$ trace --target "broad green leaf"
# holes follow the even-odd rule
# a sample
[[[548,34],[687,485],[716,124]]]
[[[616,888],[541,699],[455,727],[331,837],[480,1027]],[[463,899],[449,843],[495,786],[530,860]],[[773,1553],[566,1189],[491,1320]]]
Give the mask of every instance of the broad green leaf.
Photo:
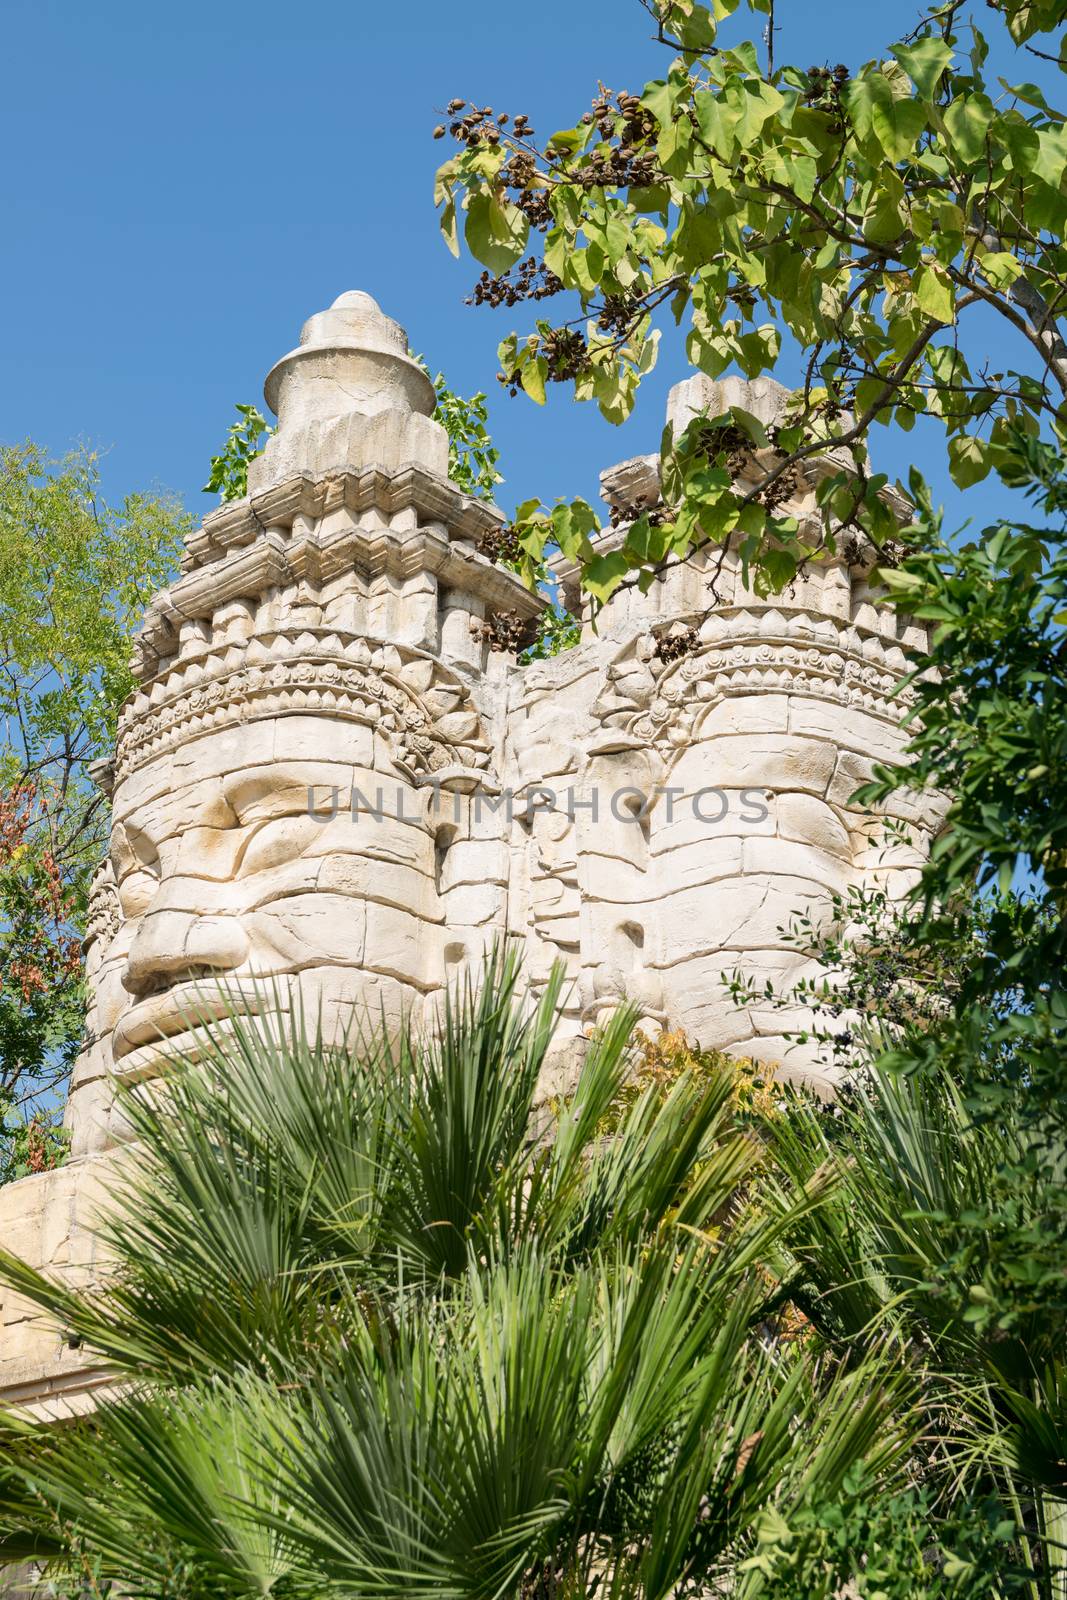
[[[472,255],[495,273],[507,270],[521,255],[528,237],[529,223],[518,207],[509,202],[502,204],[486,192],[478,192],[470,195],[465,226],[465,238]]]
[[[874,135],[890,160],[895,163],[905,160],[912,152],[919,137],[926,125],[926,113],[921,103],[914,99],[875,99],[871,108],[871,118]]]
[[[539,405],[544,405],[546,397],[545,381],[547,373],[547,364],[543,357],[539,357],[534,360],[525,362],[521,369],[521,385],[526,394]]]
[[[886,77],[878,70],[866,69],[863,74],[850,80],[843,96],[845,104],[859,138],[864,141],[874,133],[874,107],[885,108],[892,100],[892,90]]]
[[[618,587],[630,569],[630,562],[624,551],[618,550],[606,554],[594,555],[586,565],[583,575],[583,585],[595,599],[606,602]]]
[[[440,219],[440,228],[450,252],[454,257],[458,258],[460,254],[460,247],[458,229],[456,205],[454,199],[450,197],[446,203]]]
[[[784,102],[782,95],[772,86],[759,80],[747,79],[740,85],[731,85],[727,92],[728,105],[737,113],[735,125],[737,142],[742,149],[749,148],[759,137],[765,123],[780,110]]]
[[[641,104],[651,112],[661,127],[669,126],[684,91],[673,77],[669,81],[659,80],[647,84],[641,96]]]
[[[924,312],[941,322],[948,324],[954,320],[954,298],[952,284],[941,265],[925,261],[914,275],[912,285],[915,298]]]
[[[978,265],[984,277],[996,288],[1006,288],[1020,277],[1024,270],[1022,263],[1008,251],[987,252],[979,258]]]
[[[992,103],[986,95],[981,93],[966,93],[953,100],[944,115],[945,128],[960,163],[966,166],[974,165],[985,152],[991,123],[994,115]]]
[[[988,445],[976,437],[963,435],[952,438],[948,444],[950,474],[955,484],[960,488],[967,488],[981,481],[988,475],[991,465]]]
[[[998,118],[996,129],[997,137],[1009,153],[1013,171],[1025,175],[1033,171],[1040,157],[1040,133],[1016,112]]]
[[[694,51],[703,51],[714,46],[717,30],[716,20],[711,11],[702,4],[694,4],[688,16],[675,23],[679,42],[684,49]]]
[[[579,127],[564,129],[556,131],[548,141],[548,146],[571,153],[581,150],[588,140],[589,136],[589,128]]]
[[[1059,189],[1063,181],[1064,173],[1067,168],[1067,128],[1063,124],[1038,130],[1038,151],[1034,164],[1034,171],[1038,177],[1055,189]]]
[[[864,237],[876,243],[887,243],[898,238],[905,226],[901,207],[904,191],[896,175],[886,173],[887,182],[876,187],[872,205],[864,215],[863,224]],[[891,177],[895,182],[889,183]]]
[[[911,45],[900,45],[892,47],[892,53],[911,78],[917,89],[921,98],[928,101],[932,99],[941,75],[952,60],[954,53],[952,49],[943,39],[928,36]]]
[[[737,104],[729,104],[721,95],[711,91],[698,91],[692,99],[702,137],[715,153],[725,160],[732,158],[736,145],[736,131],[742,110]]]
[[[717,378],[725,371],[730,362],[730,354],[725,340],[719,336],[693,329],[686,338],[686,353],[690,362],[709,377]]]
[[[734,405],[730,409],[730,414],[735,423],[752,443],[756,448],[765,449],[770,446],[770,442],[765,425],[755,415],[742,407]]]
[[[798,561],[796,556],[785,550],[771,545],[762,554],[762,568],[766,577],[767,591],[772,594],[779,593],[787,587],[797,575]]]

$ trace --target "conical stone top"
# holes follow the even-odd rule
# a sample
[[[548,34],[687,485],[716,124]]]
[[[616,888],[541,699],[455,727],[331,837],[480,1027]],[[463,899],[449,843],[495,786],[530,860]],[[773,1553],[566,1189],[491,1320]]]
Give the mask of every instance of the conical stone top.
[[[407,337],[400,325],[384,314],[373,297],[361,291],[347,291],[336,299],[329,309],[314,314],[302,327],[299,346],[277,361],[265,380],[264,396],[279,420],[279,431],[315,420],[321,421],[355,411],[367,416],[389,408],[431,415],[435,404],[433,386],[423,369],[409,356]]]
[[[436,400],[432,381],[410,354],[406,333],[367,293],[352,289],[339,296],[328,309],[313,314],[302,327],[299,345],[280,359],[268,373],[263,390],[268,405],[278,418],[278,426],[263,455],[250,466],[249,489],[254,495],[297,473],[315,478],[376,464],[387,471],[414,464],[441,476],[447,476],[447,437],[432,417]]]

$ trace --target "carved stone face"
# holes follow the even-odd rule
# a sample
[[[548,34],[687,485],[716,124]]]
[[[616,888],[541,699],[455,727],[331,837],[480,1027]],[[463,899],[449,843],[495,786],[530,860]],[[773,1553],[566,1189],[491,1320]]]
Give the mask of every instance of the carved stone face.
[[[114,1070],[121,1075],[140,1073],[162,1049],[187,1049],[194,1019],[219,1009],[218,983],[236,1009],[288,1008],[297,989],[310,1019],[321,1015],[325,1033],[337,1037],[349,1023],[354,1005],[394,1022],[434,984],[442,962],[432,834],[424,795],[396,774],[371,728],[310,715],[293,715],[212,731],[155,756],[117,785],[111,853],[122,919],[103,966],[120,981],[100,981],[97,1028],[110,1036]],[[366,800],[353,817],[349,801],[353,786]],[[330,791],[339,789],[338,815],[327,817]],[[316,792],[318,815],[309,815],[309,787]]]

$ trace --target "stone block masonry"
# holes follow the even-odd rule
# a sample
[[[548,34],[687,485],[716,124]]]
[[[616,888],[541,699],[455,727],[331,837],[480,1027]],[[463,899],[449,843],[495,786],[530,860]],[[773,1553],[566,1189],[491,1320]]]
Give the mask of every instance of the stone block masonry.
[[[489,645],[494,612],[534,619],[547,603],[478,551],[503,516],[448,481],[448,442],[403,331],[366,295],[351,291],[306,323],[298,346],[274,365],[265,387],[279,427],[250,471],[248,498],[216,509],[190,537],[180,577],[149,606],[133,657],[138,685],[122,712],[109,784],[113,811],[112,851],[97,876],[86,943],[91,1006],[70,1097],[71,1163],[0,1190],[0,1239],[35,1265],[89,1283],[100,1269],[90,1225],[124,1140],[113,1086],[158,1072],[168,1051],[196,1052],[198,1023],[222,984],[238,1010],[297,1005],[340,1037],[354,1012],[429,1018],[448,979],[505,934],[521,942],[535,987],[559,959],[572,979],[557,1061],[624,999],[638,1002],[646,1029],[682,1027],[692,1038],[828,1084],[831,1070],[812,1053],[789,1048],[781,1012],[734,1009],[722,985],[724,969],[786,988],[812,966],[782,933],[794,913],[828,916],[832,893],[877,882],[903,893],[916,857],[882,857],[850,796],[878,761],[902,750],[905,699],[892,694],[918,633],[879,605],[863,556],[816,561],[786,594],[764,602],[747,589],[732,551],[717,566],[717,603],[709,608],[710,559],[699,554],[640,593],[622,592],[565,655],[524,668]],[[62,1416],[90,1404],[103,1375],[6,1293],[0,1296],[0,1401]],[[785,399],[777,384],[695,379],[671,391],[671,424],[738,404],[773,422]],[[657,458],[642,456],[604,475],[605,497],[630,505],[658,498]],[[909,799],[896,812],[914,828],[920,853],[939,822],[940,802]],[[814,519],[816,481],[833,461],[811,463],[787,510]],[[557,576],[577,607],[577,573],[562,564]],[[685,635],[684,650],[662,649],[669,635]]]

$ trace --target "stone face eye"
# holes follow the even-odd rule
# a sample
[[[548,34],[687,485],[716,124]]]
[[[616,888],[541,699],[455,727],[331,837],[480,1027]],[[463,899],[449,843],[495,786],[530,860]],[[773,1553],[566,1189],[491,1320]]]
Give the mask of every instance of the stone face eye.
[[[161,877],[161,862],[157,851],[146,835],[138,830],[117,825],[112,832],[111,856],[120,906],[124,917],[131,918],[143,914],[157,892]]]
[[[323,824],[320,819],[305,815],[271,818],[260,825],[246,845],[237,864],[237,872],[244,877],[281,865],[300,857],[312,842],[320,838]]]
[[[118,885],[118,896],[123,915],[127,918],[140,916],[147,910],[159,887],[160,877],[158,866],[154,871],[148,867],[138,867],[128,872]]]

